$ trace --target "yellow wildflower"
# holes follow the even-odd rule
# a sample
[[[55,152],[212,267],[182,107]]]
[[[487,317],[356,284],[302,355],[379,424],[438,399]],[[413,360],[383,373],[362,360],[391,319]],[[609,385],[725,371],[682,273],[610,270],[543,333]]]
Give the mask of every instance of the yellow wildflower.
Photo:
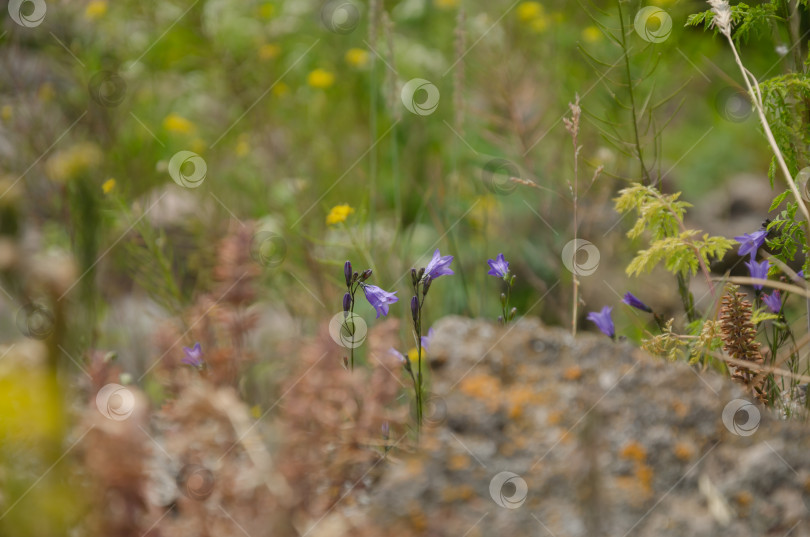
[[[262,45],[259,49],[259,58],[262,60],[268,60],[277,58],[280,54],[281,50],[280,45],[272,43]]]
[[[583,29],[582,34],[582,38],[585,42],[590,43],[594,43],[602,39],[603,35],[600,29],[596,25],[592,25]]]
[[[368,63],[369,54],[366,50],[358,48],[351,48],[346,52],[345,57],[346,62],[353,66],[358,68],[363,67]]]
[[[355,212],[355,210],[347,204],[333,206],[326,218],[326,225],[332,225],[343,222],[346,220],[349,215]]]
[[[46,163],[46,170],[49,177],[57,181],[66,181],[74,178],[86,171],[99,165],[103,157],[101,150],[97,145],[91,142],[83,142],[58,152],[51,156]]]
[[[412,347],[407,353],[407,357],[410,362],[414,364],[418,364],[418,356],[416,347]],[[422,358],[424,363],[424,359],[425,360],[427,353],[426,349],[422,348]]]
[[[271,3],[263,3],[259,8],[258,12],[260,17],[266,19],[272,18],[275,13],[275,5]]]
[[[549,20],[545,15],[541,15],[536,18],[530,22],[530,26],[532,30],[539,33],[544,31],[548,28]]]
[[[275,96],[282,97],[287,94],[290,90],[289,86],[283,82],[278,82],[272,87],[272,92]]]
[[[520,3],[516,10],[517,15],[520,20],[526,22],[530,22],[544,14],[544,8],[540,2],[532,1],[529,1]]]
[[[196,129],[194,123],[183,117],[173,113],[164,119],[163,124],[164,128],[170,132],[185,133],[191,132]]]
[[[102,190],[104,194],[108,194],[113,190],[116,185],[116,180],[113,178],[111,178],[107,180],[102,184]]]
[[[100,18],[106,14],[108,6],[107,0],[93,0],[87,4],[85,11],[85,18],[91,20],[95,20]]]
[[[250,150],[250,146],[248,142],[248,136],[245,134],[240,134],[238,138],[237,143],[235,149],[236,154],[241,157],[247,155]]]
[[[333,85],[335,77],[333,73],[320,68],[318,68],[309,73],[307,81],[310,86],[320,89],[325,89]]]
[[[436,6],[441,9],[449,9],[457,7],[459,4],[459,0],[433,0]]]

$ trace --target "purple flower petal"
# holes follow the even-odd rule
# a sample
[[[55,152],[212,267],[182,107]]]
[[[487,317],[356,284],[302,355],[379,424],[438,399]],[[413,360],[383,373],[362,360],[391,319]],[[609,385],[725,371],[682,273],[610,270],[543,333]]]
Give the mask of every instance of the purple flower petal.
[[[505,278],[509,271],[509,263],[505,259],[503,254],[499,253],[494,261],[491,259],[487,261],[490,267],[490,269],[487,274],[501,278]]]
[[[766,294],[761,295],[763,301],[773,313],[777,313],[781,310],[782,306],[780,292],[778,289],[773,291],[770,295]]]
[[[611,315],[612,307],[604,306],[600,312],[591,312],[587,315],[587,319],[595,323],[600,331],[609,337],[614,338],[615,336],[615,327]]]
[[[740,243],[740,247],[738,251],[739,256],[751,255],[752,261],[755,257],[757,252],[764,244],[768,233],[766,230],[761,230],[750,233],[747,233],[733,238]]]
[[[631,293],[627,292],[623,298],[622,302],[630,306],[645,312],[651,313],[652,309]]]
[[[749,268],[750,278],[767,279],[770,266],[770,263],[766,260],[761,262],[757,262],[752,259],[744,264]],[[762,291],[763,285],[759,284],[753,284],[754,289]]]
[[[428,334],[421,337],[421,344],[423,349],[428,350],[430,346],[432,338],[433,338],[434,334],[434,329],[431,327],[428,332]]]
[[[201,346],[199,342],[196,342],[193,348],[182,347],[185,355],[181,360],[182,363],[195,367],[201,367],[203,363]]]
[[[376,311],[378,319],[382,315],[387,316],[389,309],[389,304],[396,303],[399,299],[395,295],[396,292],[390,293],[374,285],[363,284],[362,286],[365,295],[368,301]]]
[[[433,257],[425,269],[425,272],[423,276],[423,280],[429,278],[432,280],[444,275],[453,275],[454,273],[449,267],[453,260],[453,256],[441,256],[439,248],[434,253]]]

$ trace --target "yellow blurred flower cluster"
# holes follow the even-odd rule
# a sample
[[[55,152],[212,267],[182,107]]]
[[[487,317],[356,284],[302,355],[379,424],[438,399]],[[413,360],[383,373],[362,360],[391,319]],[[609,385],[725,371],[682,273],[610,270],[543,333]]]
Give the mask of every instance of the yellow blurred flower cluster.
[[[95,144],[91,142],[81,142],[66,149],[57,152],[49,158],[45,165],[47,174],[51,179],[62,182],[70,180],[89,170],[98,166],[101,162],[103,157],[101,149]]]
[[[333,73],[321,68],[317,68],[309,73],[307,80],[308,83],[311,87],[319,89],[324,89],[328,88],[334,84],[335,77]]]
[[[184,133],[182,134],[193,132],[196,128],[193,122],[177,114],[172,113],[163,119],[163,126],[167,131],[177,133]]]
[[[85,9],[85,17],[89,20],[95,20],[100,18],[104,16],[107,12],[108,4],[106,0],[93,0],[88,3]]]
[[[365,49],[355,48],[351,48],[346,52],[345,57],[346,62],[350,65],[357,68],[361,68],[365,66],[368,62],[369,57],[369,53]]]
[[[110,178],[102,184],[102,190],[104,194],[108,194],[114,189],[116,185],[116,181],[114,178]]]
[[[541,32],[547,29],[550,21],[544,7],[540,2],[534,1],[521,2],[517,7],[516,12],[519,20],[530,27],[533,31]]]
[[[347,204],[343,204],[332,207],[326,218],[326,225],[332,225],[343,222],[347,219],[349,215],[355,212],[355,210]]]
[[[592,25],[583,29],[581,34],[583,40],[587,43],[594,43],[599,41],[603,38],[603,34],[601,30],[596,25]]]

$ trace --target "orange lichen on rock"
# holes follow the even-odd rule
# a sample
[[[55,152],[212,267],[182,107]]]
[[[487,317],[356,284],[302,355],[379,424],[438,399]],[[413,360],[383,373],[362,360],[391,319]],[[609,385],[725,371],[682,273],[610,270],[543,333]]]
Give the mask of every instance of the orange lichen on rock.
[[[685,461],[691,460],[694,455],[694,449],[692,445],[687,443],[682,442],[678,442],[674,448],[674,453],[676,457],[680,460]]]
[[[574,381],[579,380],[582,376],[582,368],[578,366],[572,366],[565,369],[563,373],[563,379],[570,381]]]
[[[625,459],[633,460],[639,462],[645,461],[647,454],[645,448],[639,443],[635,441],[631,441],[624,446],[620,452],[620,456]]]
[[[497,408],[501,400],[501,383],[495,376],[484,374],[476,374],[466,378],[461,382],[460,387],[461,392],[469,396],[486,402],[494,412]]]

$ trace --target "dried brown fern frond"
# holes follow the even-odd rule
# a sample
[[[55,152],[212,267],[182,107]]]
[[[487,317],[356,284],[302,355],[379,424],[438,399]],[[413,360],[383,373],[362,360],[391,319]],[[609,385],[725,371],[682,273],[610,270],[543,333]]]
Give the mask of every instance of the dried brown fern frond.
[[[756,380],[757,374],[762,371],[760,367],[764,362],[760,348],[760,343],[756,341],[756,329],[752,321],[752,306],[744,293],[739,292],[739,287],[730,283],[726,289],[726,293],[722,300],[723,305],[720,314],[720,330],[724,350],[734,359],[751,363],[751,367],[729,365],[733,378],[750,387],[756,397],[762,401],[767,403],[767,394],[762,380]]]

